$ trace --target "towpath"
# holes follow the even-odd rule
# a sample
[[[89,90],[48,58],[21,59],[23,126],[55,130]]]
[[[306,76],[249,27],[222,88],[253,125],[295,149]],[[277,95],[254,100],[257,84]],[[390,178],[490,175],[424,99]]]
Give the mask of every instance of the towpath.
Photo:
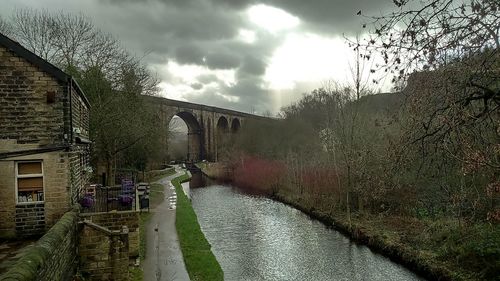
[[[176,174],[160,179],[157,183],[163,184],[164,196],[164,201],[152,210],[153,214],[146,227],[147,231],[146,238],[146,256],[142,266],[144,273],[144,281],[168,281],[189,280],[179,243],[175,226],[176,204],[176,195],[171,183],[172,179],[183,174],[183,170],[176,168]]]

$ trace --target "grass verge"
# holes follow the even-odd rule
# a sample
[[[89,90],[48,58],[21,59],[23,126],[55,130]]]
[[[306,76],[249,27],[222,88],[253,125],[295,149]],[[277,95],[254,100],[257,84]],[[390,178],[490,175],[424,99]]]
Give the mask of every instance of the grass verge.
[[[175,174],[175,169],[174,167],[163,170],[155,170],[147,172],[146,178],[147,182],[151,182],[149,183],[155,182],[161,179],[161,178]]]
[[[181,248],[188,273],[191,280],[196,281],[212,281],[223,280],[223,271],[215,257],[211,251],[211,246],[206,239],[200,227],[195,213],[189,200],[182,190],[181,183],[189,180],[189,175],[185,174],[172,180],[172,183],[175,187],[177,195],[176,226]]]
[[[164,188],[162,184],[158,183],[152,183],[150,187],[150,192],[149,196],[150,202],[150,208],[154,208],[160,204],[164,201]]]

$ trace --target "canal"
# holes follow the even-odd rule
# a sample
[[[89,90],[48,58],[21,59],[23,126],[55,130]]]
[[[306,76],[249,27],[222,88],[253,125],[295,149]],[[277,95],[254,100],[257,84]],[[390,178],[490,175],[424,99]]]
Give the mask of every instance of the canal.
[[[424,280],[402,266],[397,264],[382,256],[372,252],[369,248],[351,242],[347,237],[317,221],[311,219],[300,211],[281,203],[263,197],[244,194],[237,189],[226,185],[210,184],[202,188],[193,186],[205,185],[196,175],[189,190],[190,196],[201,227],[211,245],[212,249],[224,272],[225,280],[393,280]]]

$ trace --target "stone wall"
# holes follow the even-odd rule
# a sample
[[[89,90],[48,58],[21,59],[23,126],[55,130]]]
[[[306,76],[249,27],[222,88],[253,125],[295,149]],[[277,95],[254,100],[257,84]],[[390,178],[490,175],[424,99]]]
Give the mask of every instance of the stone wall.
[[[37,160],[41,160],[43,164],[44,174],[44,205],[45,231],[49,228],[66,212],[70,209],[70,205],[68,195],[70,177],[68,169],[68,160],[67,153],[63,152],[50,152],[45,153],[14,157],[6,159],[0,159],[0,237],[6,238],[13,237],[17,235],[24,235],[24,233],[17,233],[16,230],[21,230],[15,226],[22,222],[16,214],[16,210],[23,205],[30,205],[35,203],[25,203],[17,204],[15,187],[16,183],[15,170],[16,161]],[[34,233],[35,235],[40,233]]]
[[[44,208],[45,229],[51,226],[76,202],[91,174],[83,170],[89,165],[89,146],[84,143],[76,144],[76,136],[88,139],[89,127],[89,108],[86,100],[70,76],[53,74],[61,72],[52,66],[48,66],[21,51],[22,47],[15,45],[1,44],[0,49],[0,153],[7,155],[0,158],[0,237],[10,237],[27,234],[28,226],[22,223],[28,219],[20,217],[28,207],[20,206],[16,199],[16,174],[15,169],[17,161],[43,160],[44,188]],[[37,235],[42,227],[38,227],[32,234]],[[40,148],[50,152],[41,153]],[[14,151],[16,156],[10,157]],[[38,220],[34,216],[31,220]],[[10,46],[8,50],[5,46]]]
[[[121,230],[112,231],[109,228],[103,227],[87,220],[84,220],[83,228],[80,233],[79,244],[79,252],[80,262],[79,271],[87,280],[106,281],[124,281],[128,280],[129,250],[128,231],[126,226],[122,227]]]
[[[70,189],[71,193],[70,198],[72,204],[78,203],[79,198],[83,193],[85,184],[89,182],[91,174],[85,170],[88,167],[90,167],[90,153],[85,146],[75,146],[72,151],[68,153],[69,169],[69,173],[71,178]]]
[[[16,232],[17,236],[22,236],[22,237],[42,235],[45,231],[45,220],[44,203],[26,204],[21,204],[16,206],[16,213],[15,217],[16,223]]]
[[[220,144],[228,143],[233,136],[231,133],[233,128],[235,132],[241,127],[243,128],[247,118],[272,122],[270,119],[245,113],[203,105],[177,101],[155,97],[145,97],[159,117],[161,122],[168,125],[173,116],[176,115],[182,119],[186,124],[188,128],[188,133],[189,153],[188,158],[195,161],[205,159],[211,161],[217,161],[217,149],[221,150],[227,148]],[[228,133],[223,135],[222,140],[220,136],[220,128],[217,127],[218,121],[222,118],[226,119],[228,123],[227,128]],[[167,144],[166,134],[160,132],[159,137],[164,138]],[[232,123],[240,125],[234,127]]]
[[[106,228],[112,231],[121,231],[125,225],[128,229],[129,256],[134,257],[139,255],[139,244],[140,239],[139,232],[139,220],[138,213],[134,211],[120,211],[122,212],[99,213],[83,213],[79,215],[82,219],[90,221],[98,225]]]
[[[88,138],[89,136],[89,126],[90,122],[89,117],[89,109],[86,105],[82,98],[78,93],[73,85],[71,93],[71,105],[72,121],[72,125],[74,129],[74,136],[79,135]]]
[[[37,147],[41,145],[58,144],[64,143],[64,130],[65,125],[64,114],[64,108],[67,103],[67,88],[61,83],[29,62],[0,45],[0,115],[2,119],[0,123],[0,152],[9,151],[2,144],[13,140],[16,148]],[[49,92],[54,93],[54,102],[47,102],[47,96]]]
[[[18,261],[4,274],[0,276],[0,281],[58,281],[71,280],[75,272],[77,263],[77,221],[78,217],[76,212],[68,212],[40,239],[36,242],[34,246],[26,250]]]
[[[82,195],[85,184],[89,182],[91,173],[85,170],[90,166],[90,146],[82,144],[77,144],[76,137],[82,137],[89,140],[89,126],[90,122],[89,117],[89,109],[73,85],[72,84],[71,97],[71,123],[73,127],[72,130],[72,142],[76,144],[72,148],[72,150],[69,154],[69,159],[71,179],[71,193],[70,198],[72,203],[77,203],[80,196]]]

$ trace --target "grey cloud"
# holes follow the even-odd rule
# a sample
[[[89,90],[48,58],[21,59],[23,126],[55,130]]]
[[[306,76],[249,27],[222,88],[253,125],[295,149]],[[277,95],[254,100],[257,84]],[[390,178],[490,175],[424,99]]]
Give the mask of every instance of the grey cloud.
[[[199,47],[192,45],[185,45],[177,48],[174,55],[175,55],[176,61],[182,64],[196,64],[200,65],[203,64],[203,60],[204,56],[203,52]]]
[[[298,17],[305,22],[307,28],[316,29],[323,33],[333,34],[334,33],[338,35],[343,33],[350,34],[354,34],[363,32],[361,26],[364,19],[355,15],[360,9],[363,13],[370,14],[379,14],[380,11],[394,5],[392,1],[384,0],[359,0],[355,1],[335,0],[316,0],[312,1],[294,0],[268,0],[264,2],[282,9]]]
[[[256,31],[256,41],[251,45],[235,39],[240,28],[252,29],[252,25],[240,13],[253,4],[263,3],[282,9],[301,19],[302,23],[299,27],[301,31],[325,34],[333,36],[343,33],[354,33],[360,31],[361,19],[355,15],[358,10],[368,13],[375,14],[393,4],[391,0],[361,0],[355,1],[333,0],[148,0],[93,0],[81,1],[47,0],[34,1],[2,0],[1,15],[8,15],[8,9],[24,3],[33,7],[44,8],[54,11],[82,12],[90,16],[101,29],[116,36],[128,50],[140,57],[161,75],[163,82],[175,82],[175,75],[165,70],[163,66],[170,60],[174,60],[181,64],[191,64],[204,65],[212,69],[237,69],[235,85],[227,87],[212,74],[197,77],[197,82],[189,86],[203,92],[202,95],[188,95],[187,99],[194,102],[201,102],[248,111],[250,107],[255,107],[259,112],[269,108],[271,102],[268,90],[263,88],[262,81],[268,62],[276,48],[284,41],[283,35],[271,34],[265,31]],[[219,84],[220,94],[229,97],[238,97],[240,101],[236,103],[217,95],[213,88],[203,86],[214,82]]]
[[[259,76],[264,74],[267,66],[265,62],[261,59],[257,58],[254,56],[249,55],[244,58],[243,63],[240,69],[240,71],[246,73]]]
[[[189,94],[185,97],[189,100],[193,102],[219,106],[230,109],[238,110],[246,112],[251,112],[252,110],[256,110],[260,112],[264,112],[268,110],[273,110],[269,91],[261,86],[263,80],[259,77],[249,77],[247,78],[238,80],[235,86],[227,86],[222,83],[218,82],[218,89],[205,89],[202,94],[196,93]],[[231,100],[236,97],[239,98],[237,102]]]
[[[240,60],[238,56],[228,53],[219,52],[215,52],[210,54],[206,56],[206,65],[211,69],[230,69],[238,67],[240,64]]]
[[[248,112],[247,106],[241,103],[237,102],[233,102],[225,98],[224,98],[223,94],[213,90],[207,90],[199,94],[189,94],[185,97],[191,102],[198,103],[214,106],[241,111]]]
[[[201,75],[195,78],[199,81],[199,82],[204,84],[208,84],[212,82],[218,81],[218,79],[216,75],[212,74],[204,74],[206,75]]]
[[[246,78],[238,81],[236,85],[232,87],[227,89],[227,92],[240,98],[240,103],[241,103],[247,106],[251,106],[260,110],[265,110],[269,109],[270,102],[269,91],[266,89],[262,88],[262,80],[259,78]]]
[[[226,6],[231,8],[240,10],[245,8],[251,5],[260,2],[256,0],[212,0],[210,1],[217,5],[221,5]]]
[[[196,90],[199,90],[203,88],[203,84],[199,83],[193,83],[195,84],[191,84],[191,87]]]
[[[363,19],[355,14],[361,10],[364,14],[377,15],[383,10],[394,6],[393,1],[387,0],[358,0],[354,1],[336,0],[263,0],[259,1],[253,0],[238,0],[235,4],[231,5],[243,9],[254,4],[264,4],[281,9],[301,19],[307,28],[317,30],[323,33],[336,33],[337,35],[343,33],[351,34],[360,33]],[[226,4],[232,0],[212,0],[213,2],[221,4]]]

